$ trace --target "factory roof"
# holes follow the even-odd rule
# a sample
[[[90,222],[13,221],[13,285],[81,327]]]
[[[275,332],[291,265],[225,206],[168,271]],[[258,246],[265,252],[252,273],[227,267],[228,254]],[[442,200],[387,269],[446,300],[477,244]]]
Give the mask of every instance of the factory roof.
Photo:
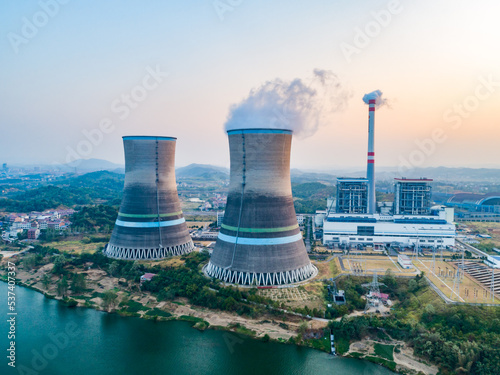
[[[338,177],[337,180],[345,181],[360,182],[367,182],[368,180],[367,178],[359,177],[360,178],[352,177]]]
[[[394,178],[394,180],[401,182],[432,182],[433,180],[434,179],[424,178],[416,178],[418,179],[410,178],[406,178],[402,177],[404,178]]]

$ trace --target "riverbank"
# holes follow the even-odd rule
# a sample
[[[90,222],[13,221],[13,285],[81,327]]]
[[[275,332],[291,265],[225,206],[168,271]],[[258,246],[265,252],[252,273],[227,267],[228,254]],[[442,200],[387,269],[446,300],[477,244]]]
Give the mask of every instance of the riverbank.
[[[84,290],[79,294],[66,292],[61,295],[58,287],[62,277],[53,273],[54,263],[47,263],[29,270],[25,269],[24,255],[14,261],[18,264],[16,277],[22,285],[41,293],[49,298],[59,300],[70,306],[81,306],[124,316],[133,316],[145,319],[162,320],[186,320],[192,322],[194,327],[200,330],[210,329],[224,330],[246,335],[256,339],[266,341],[270,340],[283,343],[291,343],[329,352],[330,344],[329,338],[323,336],[323,330],[328,324],[328,320],[315,320],[291,313],[284,313],[282,309],[260,307],[256,318],[252,318],[245,314],[212,309],[193,305],[186,297],[177,297],[173,299],[159,300],[158,295],[141,289],[138,282],[120,277],[112,277],[105,271],[88,262],[77,266],[69,265],[65,266],[66,273],[74,275],[81,274],[85,275],[86,284]],[[363,359],[380,364],[390,369],[410,374],[416,374],[419,370],[411,365],[411,361],[397,360],[397,367],[372,353]],[[167,261],[162,267],[177,267],[184,264],[183,260],[175,258]],[[115,304],[105,304],[105,295],[109,292],[116,294]],[[360,358],[353,350],[349,350],[347,357]],[[408,350],[409,360],[419,361]],[[431,374],[436,372],[423,372]]]
[[[224,311],[216,311],[190,304],[186,298],[177,298],[172,301],[158,301],[157,297],[151,293],[140,289],[137,285],[123,278],[111,277],[105,271],[98,269],[88,269],[89,265],[85,265],[84,270],[75,268],[68,269],[69,272],[85,274],[86,283],[85,291],[77,295],[69,294],[63,296],[58,295],[57,286],[58,278],[51,273],[54,263],[48,263],[38,268],[28,271],[18,266],[16,276],[19,284],[41,293],[49,298],[59,300],[71,306],[85,307],[117,314],[124,316],[134,316],[146,319],[165,320],[179,319],[184,320],[189,317],[206,322],[208,327],[216,327],[249,335],[260,340],[267,335],[270,339],[281,342],[286,342],[297,336],[297,331],[304,319],[294,315],[287,315],[278,321],[277,317],[267,314],[262,315],[255,319]],[[116,306],[104,307],[104,294],[109,291],[113,291],[117,295]],[[311,320],[307,322],[308,330],[320,330],[326,327],[327,322]],[[44,275],[49,275],[50,281],[46,288],[43,284]],[[2,270],[2,278],[7,274]]]

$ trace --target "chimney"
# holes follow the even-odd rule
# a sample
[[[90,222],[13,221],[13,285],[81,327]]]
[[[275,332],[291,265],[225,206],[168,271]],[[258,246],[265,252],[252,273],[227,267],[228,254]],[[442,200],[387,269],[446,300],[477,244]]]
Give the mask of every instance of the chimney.
[[[367,165],[368,192],[368,212],[373,215],[376,211],[376,205],[375,182],[375,173],[374,169],[375,165],[374,140],[374,127],[375,109],[376,99],[370,99],[368,104],[369,104],[368,144]]]

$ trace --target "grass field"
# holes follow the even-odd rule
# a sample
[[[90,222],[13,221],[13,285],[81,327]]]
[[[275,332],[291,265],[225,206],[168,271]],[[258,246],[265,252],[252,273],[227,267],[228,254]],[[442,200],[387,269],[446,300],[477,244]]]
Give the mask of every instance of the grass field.
[[[482,243],[486,243],[490,242],[494,244],[494,246],[500,248],[500,223],[496,222],[461,222],[460,224],[466,225],[468,229],[470,229],[472,233],[485,234],[489,235],[493,238],[489,239],[483,239],[477,238]]]
[[[154,266],[158,265],[162,268],[173,267],[173,268],[182,266],[185,262],[181,258],[180,256],[175,256],[177,257],[172,257],[164,260],[156,261],[138,261],[142,264],[149,266]]]
[[[80,241],[76,240],[69,241],[65,241],[51,242],[44,245],[55,248],[62,252],[73,254],[81,254],[82,252],[93,253],[97,251],[97,248],[104,246],[108,242],[97,242],[85,244]]]
[[[197,202],[181,201],[181,209],[184,211],[190,211],[197,210],[200,205],[202,204],[201,202]]]
[[[387,345],[376,343],[374,345],[374,350],[376,355],[378,356],[386,359],[392,361],[394,360],[393,351],[394,353],[394,345]]]
[[[411,275],[416,273],[415,269],[405,269],[401,268],[397,262],[397,257],[379,256],[375,256],[352,255],[348,257],[350,258],[344,257],[344,266],[348,271],[352,272],[356,269],[356,265],[358,265],[364,269],[366,273],[370,274],[376,272],[380,274],[385,273],[389,269],[396,274],[400,274]]]

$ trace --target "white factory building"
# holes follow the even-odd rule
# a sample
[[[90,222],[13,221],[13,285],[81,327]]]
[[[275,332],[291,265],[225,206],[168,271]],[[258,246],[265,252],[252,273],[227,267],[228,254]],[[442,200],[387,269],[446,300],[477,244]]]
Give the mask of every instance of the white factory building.
[[[388,214],[379,206],[379,213],[372,214],[362,213],[367,211],[367,205],[356,206],[353,210],[357,213],[349,213],[354,205],[344,204],[349,199],[351,186],[354,192],[352,196],[358,201],[366,202],[358,196],[359,192],[364,190],[356,186],[353,179],[348,179],[350,186],[342,185],[347,179],[339,179],[337,183],[337,203],[329,209],[326,214],[320,213],[323,220],[323,244],[328,245],[342,245],[353,246],[357,245],[372,246],[376,249],[382,249],[388,246],[428,248],[443,248],[455,246],[456,229],[453,220],[454,209],[442,206],[430,207],[430,179],[395,179],[395,200],[393,206],[393,213]],[[365,184],[367,180],[359,179],[358,184]],[[339,194],[339,185],[344,189]]]
[[[394,202],[377,202],[375,191],[375,156],[374,137],[376,104],[382,94],[379,90],[363,96],[363,101],[369,105],[367,172],[366,178],[341,177],[337,178],[335,201],[328,200],[326,211],[318,212],[314,222],[318,228],[323,223],[323,241],[324,245],[356,246],[360,245],[371,246],[376,250],[390,246],[398,248],[414,247],[418,249],[429,248],[437,249],[455,246],[455,238],[456,234],[453,209],[442,206],[432,206],[432,194],[431,179],[423,178],[394,178]]]
[[[438,211],[438,216],[420,216],[416,217],[401,215],[396,215],[364,214],[329,214],[323,223],[323,244],[328,245],[338,245],[342,244],[353,245],[360,244],[378,247],[390,245],[409,247],[418,245],[419,248],[442,248],[455,245],[455,226],[452,221],[453,213],[453,208],[445,208]]]

